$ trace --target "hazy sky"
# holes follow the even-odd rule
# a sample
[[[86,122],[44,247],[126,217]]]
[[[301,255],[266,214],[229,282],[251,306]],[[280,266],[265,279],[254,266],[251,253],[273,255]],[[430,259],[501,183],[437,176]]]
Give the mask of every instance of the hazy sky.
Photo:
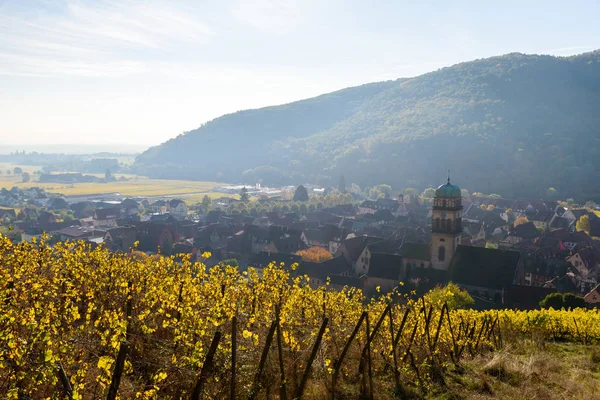
[[[463,61],[513,52],[572,55],[600,48],[600,1],[486,1],[447,1],[237,0],[183,0],[171,1],[149,0],[0,0],[0,144],[71,143],[118,143],[157,144],[221,115],[243,109],[283,103],[362,83],[413,76]]]

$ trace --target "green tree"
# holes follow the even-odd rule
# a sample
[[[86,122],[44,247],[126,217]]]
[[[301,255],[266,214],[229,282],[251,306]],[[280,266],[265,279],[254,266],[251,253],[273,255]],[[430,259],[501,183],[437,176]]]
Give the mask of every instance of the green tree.
[[[294,194],[293,200],[296,201],[308,201],[309,199],[308,193],[306,188],[302,185],[298,186]]]
[[[587,233],[589,235],[591,228],[590,224],[589,217],[588,215],[582,215],[579,219],[576,224],[576,230],[579,231],[583,231]]]
[[[552,293],[548,295],[547,295],[539,304],[541,308],[544,308],[549,309],[547,308],[561,309],[563,305],[563,298],[562,294],[558,293]]]
[[[21,175],[23,172],[22,168],[19,167],[15,167],[13,170],[13,174],[16,175]]]
[[[208,213],[210,211],[212,204],[212,202],[209,196],[207,195],[205,195],[202,200],[201,204],[201,208],[204,213]]]
[[[30,174],[26,172],[24,172],[24,174],[23,172],[21,176],[22,178],[22,182],[29,182],[30,180]]]
[[[569,309],[582,308],[586,307],[586,304],[583,297],[574,295],[575,294],[569,293],[565,293],[563,296],[563,306],[565,309]]]
[[[248,190],[244,186],[240,191],[240,200],[245,203],[247,203],[250,201],[248,193]]]
[[[105,172],[105,182],[111,182],[116,180],[116,179],[112,173],[111,173],[110,169],[107,169]]]
[[[345,178],[342,174],[339,181],[339,183],[338,188],[339,192],[343,194],[346,193],[346,185]]]

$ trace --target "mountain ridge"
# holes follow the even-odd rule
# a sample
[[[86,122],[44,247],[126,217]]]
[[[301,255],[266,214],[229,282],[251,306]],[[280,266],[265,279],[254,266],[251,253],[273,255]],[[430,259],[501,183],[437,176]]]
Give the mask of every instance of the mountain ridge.
[[[600,185],[592,177],[600,167],[599,117],[595,111],[600,109],[600,50],[575,56],[561,57],[515,53],[460,63],[415,77],[365,84],[282,105],[240,111],[217,118],[141,154],[134,165],[137,171],[154,177],[230,181],[263,181],[268,184],[295,184],[309,181],[332,185],[343,173],[348,181],[364,185],[387,183],[400,187],[415,186],[422,188],[436,184],[449,167],[462,186],[475,190],[499,193],[508,196],[542,196],[549,187],[556,187],[563,197],[596,198],[600,193]]]

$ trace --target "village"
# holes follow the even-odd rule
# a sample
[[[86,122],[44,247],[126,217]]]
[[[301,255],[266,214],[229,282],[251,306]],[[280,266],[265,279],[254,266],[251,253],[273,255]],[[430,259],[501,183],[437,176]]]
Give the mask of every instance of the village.
[[[240,194],[240,199],[230,197],[206,198],[202,204],[189,205],[182,199],[118,198],[112,195],[81,198],[50,195],[40,188],[0,190],[0,205],[13,208],[0,208],[0,219],[5,234],[15,241],[27,241],[47,235],[50,242],[82,240],[93,246],[102,245],[115,252],[175,255],[185,254],[210,266],[219,264],[236,266],[243,270],[253,267],[261,271],[272,263],[290,268],[297,265],[292,274],[308,276],[310,286],[328,285],[332,290],[348,286],[360,288],[369,296],[396,288],[403,292],[423,293],[437,285],[452,282],[469,291],[475,300],[477,308],[536,308],[541,300],[551,293],[571,293],[583,297],[587,304],[600,303],[600,240],[600,220],[596,209],[588,207],[571,208],[565,203],[539,199],[505,199],[498,196],[475,196],[464,192],[449,179],[429,194],[430,198],[413,194],[381,194],[377,199],[365,199],[355,194],[308,186],[312,195],[322,196],[324,190],[333,193],[333,203],[297,201],[276,196],[261,196],[250,201],[246,187],[225,187],[223,191]],[[210,252],[210,259],[200,258]]]

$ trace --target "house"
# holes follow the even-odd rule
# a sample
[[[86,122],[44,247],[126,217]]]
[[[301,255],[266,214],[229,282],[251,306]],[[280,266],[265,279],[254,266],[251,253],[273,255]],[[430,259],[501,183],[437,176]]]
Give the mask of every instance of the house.
[[[69,208],[69,206],[67,202],[63,198],[57,197],[53,197],[55,198],[50,198],[46,203],[46,207],[53,210],[64,210]]]
[[[519,285],[523,283],[523,265],[520,252],[458,245],[449,267],[449,280],[466,289],[473,295],[480,297],[498,304],[502,304],[502,293],[504,288],[515,284]]]
[[[337,256],[343,256],[349,264],[354,267],[359,258],[362,254],[366,246],[370,243],[377,242],[384,239],[379,237],[365,236],[356,236],[354,237],[348,238],[342,241],[334,255]]]
[[[171,199],[167,204],[167,209],[170,214],[177,220],[182,220],[187,219],[188,213],[188,208],[184,201],[179,199]]]
[[[160,253],[169,255],[171,253],[173,246],[177,239],[177,235],[173,232],[172,227],[168,224],[162,223],[140,222],[135,225],[136,231],[136,239],[139,243],[138,250],[149,253],[157,253],[160,249]]]
[[[123,200],[120,204],[121,215],[125,217],[125,218],[130,216],[137,215],[139,212],[139,203],[134,200],[130,198],[126,198],[128,199]]]
[[[0,222],[7,223],[13,222],[16,218],[16,213],[14,209],[0,209]]]
[[[318,263],[315,262],[301,261],[295,272],[296,277],[305,275],[309,277],[309,285],[314,288],[316,288],[325,284],[328,278],[333,279],[334,276],[343,276],[350,277],[351,266],[344,257],[338,256],[326,261]]]
[[[96,209],[94,213],[93,219],[95,227],[117,227],[117,220],[119,216],[119,207],[114,207],[112,208],[104,208]]]
[[[403,243],[399,250],[399,254],[403,257],[403,267],[405,279],[409,280],[413,278],[416,269],[427,269],[431,267],[431,247],[429,243]]]
[[[371,252],[368,264],[367,280],[365,282],[365,289],[368,294],[376,294],[376,289],[378,286],[383,293],[388,292],[397,286],[402,279],[403,271],[403,261],[402,256],[391,254]]]
[[[578,250],[565,259],[572,266],[576,281],[582,293],[585,293],[597,284],[600,272],[600,251],[595,247],[590,246]]]
[[[150,209],[151,209],[153,213],[157,213],[162,214],[167,212],[167,203],[163,200],[158,200],[156,201],[150,205]]]
[[[584,296],[584,301],[588,304],[596,304],[600,303],[600,284],[598,284]]]
[[[260,252],[254,255],[253,256],[248,265],[258,270],[259,276],[262,276],[262,271],[266,268],[272,263],[279,266],[283,265],[285,268],[291,269],[292,264],[299,264],[303,259],[299,256],[294,254],[278,253],[273,253],[267,251],[263,252]]]
[[[37,220],[40,223],[53,223],[57,222],[57,217],[53,212],[49,211],[42,210],[39,214]]]
[[[83,240],[81,239],[89,240],[93,238],[100,238],[104,236],[104,231],[92,228],[88,228],[76,225],[71,226],[67,227],[61,229],[50,232],[54,239],[55,240],[65,241],[70,240]]]
[[[109,250],[115,251],[128,252],[133,248],[136,240],[136,228],[132,226],[124,226],[122,227],[114,228],[110,229],[105,233],[104,238],[104,242]]]

